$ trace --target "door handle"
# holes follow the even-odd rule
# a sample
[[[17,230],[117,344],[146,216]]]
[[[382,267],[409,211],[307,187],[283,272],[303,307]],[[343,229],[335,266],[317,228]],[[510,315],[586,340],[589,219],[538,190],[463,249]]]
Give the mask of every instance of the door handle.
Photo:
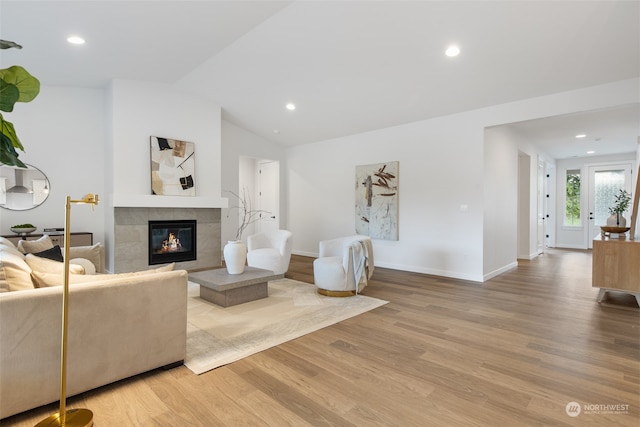
[[[276,216],[272,216],[269,218],[273,219],[276,219]]]

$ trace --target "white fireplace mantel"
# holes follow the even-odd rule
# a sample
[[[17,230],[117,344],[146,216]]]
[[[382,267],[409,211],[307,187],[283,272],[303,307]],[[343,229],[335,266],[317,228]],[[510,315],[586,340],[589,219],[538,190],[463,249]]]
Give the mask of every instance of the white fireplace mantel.
[[[138,207],[161,208],[228,208],[228,199],[220,197],[204,197],[198,196],[194,197],[182,196],[143,195],[130,194],[114,194],[112,197],[113,207]]]

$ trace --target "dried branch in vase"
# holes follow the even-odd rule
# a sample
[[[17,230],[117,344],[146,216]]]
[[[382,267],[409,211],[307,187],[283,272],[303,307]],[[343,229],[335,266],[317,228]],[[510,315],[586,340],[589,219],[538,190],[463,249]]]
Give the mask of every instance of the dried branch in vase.
[[[262,214],[268,215],[272,214],[269,211],[252,209],[252,203],[250,198],[247,194],[247,189],[243,187],[242,195],[239,195],[232,191],[226,191],[238,199],[238,204],[230,207],[230,210],[238,209],[239,213],[239,223],[236,235],[235,240],[241,240],[243,233],[248,226],[264,218]]]

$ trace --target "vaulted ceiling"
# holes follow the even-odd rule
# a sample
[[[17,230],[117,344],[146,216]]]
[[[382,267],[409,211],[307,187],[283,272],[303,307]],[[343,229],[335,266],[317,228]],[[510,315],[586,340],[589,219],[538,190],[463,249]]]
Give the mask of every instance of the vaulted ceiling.
[[[23,65],[44,84],[102,88],[112,79],[130,79],[174,84],[205,96],[222,106],[224,118],[269,140],[285,145],[303,144],[507,102],[581,88],[640,76],[640,1],[206,1],[57,1],[1,0],[0,5],[0,38],[17,42],[25,48],[0,51],[0,66]],[[622,112],[590,112],[581,123],[579,115],[571,115],[571,123],[553,117],[552,121],[531,123],[520,132],[557,132],[548,152],[558,158],[583,155],[584,149],[571,151],[576,129],[602,119],[603,127],[598,129],[600,153],[634,151],[640,130],[637,104]],[[78,46],[67,44],[66,37],[75,34],[84,37],[86,44]],[[456,43],[462,52],[455,58],[444,56],[445,48]],[[293,112],[284,107],[289,101],[297,105]]]

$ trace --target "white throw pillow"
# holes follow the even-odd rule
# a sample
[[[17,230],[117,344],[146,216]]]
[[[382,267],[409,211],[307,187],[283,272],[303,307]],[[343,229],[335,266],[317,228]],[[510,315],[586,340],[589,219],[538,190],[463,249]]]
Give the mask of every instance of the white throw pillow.
[[[0,292],[12,291],[28,289],[34,289],[34,284],[30,278],[31,269],[25,261],[24,255],[7,251],[3,251],[0,258]]]
[[[69,280],[69,284],[87,283],[105,281],[116,279],[141,276],[171,271],[172,271],[176,263],[172,263],[165,266],[153,269],[135,272],[131,272],[111,274],[81,275],[70,275]],[[30,274],[34,284],[38,287],[46,287],[63,285],[63,275],[41,272],[34,271]]]
[[[23,240],[18,241],[18,250],[23,253],[35,253],[44,251],[53,248],[54,246],[49,236],[44,234],[42,237],[36,240],[29,240],[31,241]]]
[[[1,237],[0,235],[0,244],[10,246],[16,247],[15,246],[12,242],[12,241],[7,238]]]
[[[34,272],[43,273],[49,273],[63,275],[64,273],[64,264],[65,263],[40,257],[33,254],[26,254],[25,261]],[[70,274],[79,274],[81,275],[85,274],[85,270],[82,265],[72,264],[70,262],[69,270]]]
[[[71,259],[78,258],[83,258],[89,260],[95,267],[97,272],[104,272],[103,257],[103,247],[101,243],[97,243],[91,246],[71,246],[69,249],[69,255]]]
[[[96,268],[94,264],[90,261],[88,259],[82,258],[74,258],[69,261],[71,266],[72,265],[78,265],[83,267],[84,269],[84,274],[89,275],[95,275],[96,273]]]

